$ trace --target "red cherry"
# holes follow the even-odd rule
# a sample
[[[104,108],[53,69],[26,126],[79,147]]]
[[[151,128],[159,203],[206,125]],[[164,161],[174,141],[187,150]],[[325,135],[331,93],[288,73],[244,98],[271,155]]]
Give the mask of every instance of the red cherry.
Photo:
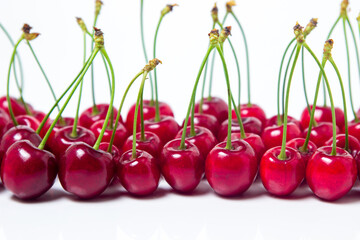
[[[119,122],[116,130],[113,145],[114,145],[119,149],[121,149],[128,136],[128,132],[124,126],[121,122]],[[101,132],[105,120],[100,120],[96,122],[89,128],[92,131],[96,138],[98,138]],[[110,142],[113,133],[113,129],[107,128],[104,133],[102,140],[102,142]]]
[[[314,118],[317,123],[327,122],[332,123],[332,118],[331,107],[328,107],[316,106]],[[301,116],[300,121],[302,128],[303,129],[307,129],[309,126],[310,119],[310,115],[307,108],[305,108],[302,113]],[[339,108],[335,108],[336,122],[336,123],[340,130],[344,127],[344,115],[343,111]],[[312,104],[310,107],[311,107],[312,110]]]
[[[155,103],[154,101],[152,105],[150,100],[144,100],[143,103],[143,110],[144,120],[147,120],[155,117],[155,111],[156,113],[155,107]],[[126,124],[125,124],[128,131],[131,132],[133,131],[134,116],[136,104],[135,102],[130,108],[128,112],[126,120]],[[159,107],[159,111],[161,116],[168,116],[175,117],[171,108],[168,104],[158,101]],[[140,124],[140,117],[139,116],[136,123]],[[139,108],[139,112],[140,114],[140,110]]]
[[[328,146],[325,146],[318,149],[311,159],[309,160],[306,172],[306,179],[309,186],[316,196],[327,201],[333,201],[343,197],[346,193],[350,191],[354,184],[357,176],[357,169],[356,162],[352,156],[346,151],[340,148],[336,148],[336,156],[331,156],[332,147]]]
[[[190,136],[190,132],[191,128],[189,125],[186,130],[186,140],[195,145],[198,149],[204,160],[205,160],[207,156],[211,149],[215,146],[217,142],[215,137],[214,136],[211,131],[206,128],[197,126],[193,127],[195,128],[195,136]],[[175,138],[181,138],[183,132],[182,128],[177,134]]]
[[[360,122],[356,123],[353,119],[353,121],[349,122],[348,127],[348,131],[349,135],[351,135],[358,139],[360,142]],[[345,132],[344,128],[342,132]]]
[[[324,122],[323,123],[319,123],[317,126],[313,126],[311,130],[310,136],[310,140],[318,147],[321,147],[325,145],[327,140],[329,140],[333,135],[333,128],[332,123]],[[305,137],[307,135],[308,129],[305,129],[304,133],[303,133]],[[340,132],[339,131],[339,129],[337,126],[336,128],[336,133]]]
[[[285,151],[287,158],[284,160],[280,160],[278,157],[281,151],[281,147],[279,146],[270,149],[265,153],[261,160],[260,165],[260,171],[259,171],[262,182],[267,191],[272,194],[276,196],[285,196],[291,194],[300,184],[303,180],[305,175],[305,166],[304,162],[301,157],[300,153],[296,150],[290,147],[286,147]]]
[[[194,116],[194,126],[198,126],[207,128],[208,129],[212,132],[214,136],[218,136],[217,135],[220,125],[217,119],[217,118],[212,115],[202,113],[195,113]],[[192,124],[191,123],[191,116],[190,116],[188,121],[188,125]],[[183,128],[184,122],[184,121],[183,121],[182,126]]]
[[[70,146],[74,144],[74,143],[78,143],[80,142],[85,143],[91,145],[91,146],[95,144],[96,138],[94,134],[89,130],[83,127],[77,126],[77,137],[71,137],[73,126],[68,126],[62,128],[58,130],[54,137],[53,142],[52,151],[57,158],[59,160],[68,148]]]
[[[283,134],[283,124],[280,126],[275,125],[267,127],[266,127],[263,132],[261,137],[266,147],[266,149],[269,149],[277,146],[281,146],[282,142]],[[289,141],[292,139],[301,137],[302,135],[301,131],[297,125],[291,122],[289,122],[287,126],[287,135],[286,140]]]
[[[266,115],[263,109],[257,105],[255,104],[241,104],[240,107],[240,113],[242,118],[250,117],[254,117],[260,120],[262,124],[263,128],[266,124],[267,120]],[[234,109],[232,112],[233,119],[236,119],[236,115]]]
[[[151,132],[144,132],[145,137],[145,141],[141,141],[141,134],[139,131],[136,135],[136,149],[145,151],[158,160],[159,159],[162,147],[161,141],[159,137],[155,134]],[[132,149],[133,139],[133,135],[130,135],[125,142],[122,149],[124,153],[125,152]]]
[[[307,149],[307,152],[304,152],[299,149],[304,145],[305,141],[305,139],[303,138],[295,138],[286,143],[286,146],[294,149],[299,151],[300,154],[302,159],[304,162],[306,167],[309,160],[315,152],[317,150],[317,146],[311,141],[309,141]]]
[[[100,120],[104,120],[106,117],[108,111],[109,105],[110,104],[97,104],[98,113],[93,113],[93,107],[90,107],[81,113],[79,117],[79,125],[85,128],[90,129],[91,125]],[[113,112],[114,118],[115,118],[117,114],[117,110],[113,107]],[[122,122],[122,120],[119,121]]]
[[[274,116],[268,119],[265,127],[272,126],[278,125],[277,124],[277,115]],[[300,122],[301,121],[299,121],[294,118],[290,116],[288,116],[287,119],[288,119],[288,123],[292,122],[293,123],[297,125],[300,130],[302,130],[302,128]]]
[[[55,144],[57,143],[53,141],[56,134],[60,129],[66,126],[72,126],[74,123],[74,118],[66,117],[63,118],[63,122],[59,121],[57,122],[55,126],[51,132],[46,144],[50,149],[53,149]],[[43,139],[46,134],[52,123],[52,120],[48,120],[47,122],[41,130],[40,133],[40,135]]]
[[[0,108],[0,141],[4,132],[5,128],[10,120],[10,118],[5,111]]]
[[[112,161],[114,162],[115,170],[117,165],[117,164],[120,159],[122,153],[117,147],[113,145],[112,148],[111,154],[112,156]],[[99,149],[106,152],[108,151],[109,143],[105,142],[101,142],[103,143],[100,143]],[[111,181],[110,186],[115,186],[119,184],[120,184],[119,180],[116,176],[116,174],[115,173],[113,180]]]
[[[34,117],[40,124],[45,117],[47,115],[43,112],[35,110],[33,110],[32,113],[32,117]],[[50,122],[49,121],[49,119],[48,119],[46,123]]]
[[[349,147],[348,152],[355,158],[357,154],[360,150],[360,143],[354,136],[348,135],[348,141]],[[336,137],[336,146],[343,149],[345,148],[345,144],[346,138],[345,134],[338,134]],[[333,142],[333,140],[331,137],[324,145],[331,146]]]
[[[110,153],[100,150],[96,150],[86,143],[79,143],[79,142],[71,145],[66,151],[64,155],[59,162],[59,179],[61,184],[65,190],[83,199],[89,199],[98,196],[105,191],[114,176],[115,167]]]
[[[246,137],[247,138],[242,139],[243,140],[249,144],[253,149],[257,158],[259,164],[262,157],[265,152],[266,151],[265,146],[260,136],[256,134],[250,133],[245,133]],[[231,140],[241,140],[241,135],[240,133],[232,133],[231,136]],[[226,142],[227,138],[227,136],[224,141]]]
[[[226,142],[222,142],[218,144],[211,150],[206,159],[205,170],[206,177],[210,185],[217,194],[224,196],[232,196],[240,194],[246,191],[254,181],[258,168],[258,164],[254,150],[251,147],[248,143],[242,140],[234,140],[232,143],[232,150],[225,149]]]
[[[173,139],[176,135],[179,129],[179,126],[173,117],[167,116],[161,116],[159,122],[155,121],[155,117],[144,121],[144,125],[145,131],[151,132],[155,134],[160,138],[161,142],[163,145]]]
[[[254,117],[245,117],[247,118],[242,118],[245,133],[253,133],[259,135],[261,134],[262,130],[261,121],[258,119]],[[219,141],[223,141],[227,136],[228,126],[228,120],[224,120],[226,121],[223,121],[219,129],[218,135],[218,139]],[[238,119],[232,119],[232,123],[231,130],[232,133],[239,133],[240,131],[240,126],[237,120]]]
[[[216,97],[211,97],[211,99],[207,98],[203,98],[203,103],[202,107],[203,113],[215,116],[218,120],[219,123],[221,123],[228,118],[228,106],[225,101],[220,98]],[[199,111],[199,105],[200,101],[195,104],[195,112],[198,113]]]
[[[42,195],[50,189],[54,182],[57,174],[57,167],[55,157],[53,154],[47,151],[39,149],[27,140],[22,140],[16,142],[9,148],[4,156],[1,166],[1,178],[5,188],[9,190],[17,197],[21,199],[33,199]]]
[[[13,112],[15,116],[24,115],[26,115],[27,114],[24,106],[20,101],[12,97],[10,97],[11,104]],[[9,112],[7,98],[8,97],[4,96],[0,98],[0,108],[6,112],[9,116]],[[31,106],[32,105],[27,104],[28,107],[31,112],[33,110]]]
[[[358,176],[360,180],[360,153],[359,151],[355,157],[355,159],[357,166]]]
[[[143,196],[151,194],[157,189],[159,183],[160,175],[160,171],[155,158],[148,153],[142,150],[136,150],[136,158],[132,158],[132,150],[129,150],[122,155],[117,165],[117,175],[122,185],[130,193],[139,196]]]
[[[15,118],[18,124],[18,125],[22,125],[27,126],[36,131],[40,124],[40,122],[35,118],[31,116],[27,115],[20,115]],[[14,127],[14,123],[11,121],[10,120],[5,128],[5,131],[9,130],[10,128]]]
[[[201,180],[204,173],[204,162],[202,157],[199,151],[195,145],[185,140],[185,149],[179,149],[181,141],[181,139],[174,139],[166,144],[163,148],[161,155],[160,161],[161,171],[165,179],[170,186],[177,191],[185,193],[191,192],[197,187]]]

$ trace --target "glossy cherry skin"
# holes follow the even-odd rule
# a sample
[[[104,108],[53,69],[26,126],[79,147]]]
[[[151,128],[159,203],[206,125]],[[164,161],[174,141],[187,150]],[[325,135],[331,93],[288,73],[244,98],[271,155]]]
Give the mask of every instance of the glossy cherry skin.
[[[322,122],[324,123],[320,123],[316,126],[313,126],[311,130],[310,137],[310,139],[318,148],[324,146],[329,139],[332,138],[333,134],[333,129],[332,124],[327,122]],[[308,129],[306,129],[303,134],[305,136],[307,135]],[[339,129],[340,128],[336,127],[336,132],[339,133]]]
[[[205,172],[206,178],[210,185],[217,194],[228,197],[241,194],[249,188],[255,179],[258,169],[258,162],[254,151],[248,143],[243,140],[232,140],[232,150],[225,149],[226,145],[226,142],[222,142],[218,144],[211,150],[206,159],[205,168]]]
[[[13,112],[15,116],[24,115],[26,115],[27,114],[24,106],[21,102],[16,99],[12,97],[10,97],[11,104]],[[0,98],[0,108],[3,110],[9,115],[8,103],[7,100],[6,96],[4,96]],[[28,107],[31,112],[33,110],[31,106],[32,105],[27,104]]]
[[[221,123],[228,118],[228,106],[225,101],[220,98],[216,97],[211,97],[211,99],[205,98],[203,98],[202,113],[209,114],[215,116],[218,120],[219,123]],[[195,105],[195,112],[199,114],[199,107],[200,101],[198,101]]]
[[[246,133],[253,133],[259,135],[260,135],[262,131],[262,127],[261,122],[260,120],[254,117],[245,117],[247,118],[242,118],[244,129]],[[223,121],[219,129],[218,136],[217,136],[219,141],[225,141],[223,140],[227,137],[228,125],[228,120],[224,120],[226,121]],[[232,123],[231,130],[232,133],[239,133],[240,131],[240,126],[237,120],[238,119],[232,119]]]
[[[120,122],[119,122],[116,130],[113,144],[119,149],[121,149],[129,134],[128,133],[124,125]],[[105,120],[100,120],[96,122],[89,128],[91,130],[97,139],[100,134]],[[102,142],[110,142],[113,133],[113,129],[107,128],[104,133],[102,140]]]
[[[64,189],[82,199],[88,199],[96,197],[105,191],[112,180],[115,172],[115,165],[111,154],[101,150],[96,150],[86,143],[73,143],[67,150],[59,162],[59,180]]]
[[[358,152],[354,159],[355,159],[357,166],[358,174],[359,180],[360,178],[360,152]]]
[[[348,123],[348,131],[349,135],[351,135],[358,139],[360,142],[360,122],[356,123],[354,120]],[[344,128],[342,132],[345,132]]]
[[[186,140],[195,145],[198,149],[204,160],[205,160],[208,154],[212,148],[216,145],[217,141],[215,137],[210,130],[207,129],[207,128],[195,126],[195,136],[190,136],[190,132],[191,128],[189,125],[186,130]],[[183,129],[181,129],[178,133],[175,138],[180,138],[182,137]]]
[[[179,192],[186,193],[192,192],[196,188],[200,182],[203,176],[204,172],[204,161],[199,151],[195,145],[185,140],[185,149],[179,149],[181,141],[181,139],[174,139],[166,144],[163,148],[161,155],[160,162],[161,171],[165,179],[170,186],[175,190]]]
[[[265,128],[261,136],[267,150],[268,149],[278,146],[281,146],[282,142],[283,134],[283,124],[280,126],[274,125]],[[290,121],[287,125],[287,135],[286,140],[289,141],[292,139],[301,137],[302,135],[301,131],[297,125],[291,122]]]
[[[277,115],[276,115],[272,117],[267,120],[266,125],[265,127],[272,126],[276,126],[277,124]],[[294,118],[290,116],[288,116],[288,123],[292,122],[292,123],[296,124],[299,128],[301,131],[302,129],[300,122],[301,121],[299,121]],[[282,115],[281,117],[283,118]]]
[[[18,141],[23,140],[29,140],[34,146],[38,146],[42,140],[40,136],[32,129],[26,126],[19,125],[19,126],[9,129],[3,136],[0,143],[0,162],[4,155],[11,145]]]
[[[5,188],[9,190],[17,197],[25,200],[37,198],[42,195],[50,189],[54,183],[57,173],[57,167],[55,157],[53,154],[45,150],[40,150],[29,141],[27,140],[22,140],[16,142],[9,148],[4,156],[1,166],[1,178]]]
[[[256,134],[250,133],[245,133],[246,137],[247,138],[242,139],[243,140],[249,144],[253,149],[257,158],[259,164],[262,157],[266,150],[265,146],[260,136]],[[231,136],[231,140],[241,140],[241,135],[240,133],[232,133]],[[227,137],[226,137],[224,141],[228,140],[227,139]]]
[[[0,109],[0,142],[2,137],[2,136],[4,132],[4,130],[10,120],[10,118],[4,110]]]
[[[71,136],[73,126],[68,126],[60,129],[55,135],[53,141],[52,151],[57,158],[59,160],[68,148],[69,147],[75,143],[79,143],[80,142],[88,144],[92,146],[96,143],[96,138],[94,134],[89,130],[83,127],[78,126],[77,129],[77,134],[76,138]]]
[[[208,129],[212,132],[214,136],[217,136],[218,131],[220,126],[220,124],[217,119],[217,118],[212,115],[203,113],[195,113],[194,116],[194,126],[198,126],[207,128]],[[189,117],[188,122],[188,126],[190,126],[191,122],[191,117]],[[184,122],[184,121],[183,121],[182,126],[183,128]]]
[[[306,167],[309,160],[316,151],[317,150],[317,146],[311,141],[310,140],[308,144],[307,151],[305,152],[301,151],[301,147],[304,145],[305,141],[305,139],[303,138],[295,138],[286,143],[286,146],[292,148],[296,150],[300,153],[301,157],[304,162],[305,166]]]
[[[72,126],[74,123],[74,118],[68,117],[64,117],[62,122],[58,121],[52,130],[46,144],[50,149],[53,149],[56,144],[56,142],[54,142],[54,138],[57,132],[62,128],[68,126]],[[49,120],[40,131],[40,135],[43,139],[46,134],[52,123],[52,120]]]
[[[348,142],[349,146],[348,152],[355,158],[357,154],[360,150],[360,143],[354,136],[348,135]],[[340,148],[345,148],[345,143],[346,139],[345,134],[337,134],[336,139],[336,146]],[[325,145],[330,146],[332,146],[333,140],[331,137],[326,143]]]
[[[144,120],[147,120],[155,117],[156,108],[155,107],[155,103],[154,101],[151,105],[151,100],[143,100],[143,110]],[[135,102],[130,108],[128,112],[125,124],[126,127],[129,132],[132,132],[133,128],[134,119],[134,115],[136,106]],[[159,106],[159,112],[161,116],[169,116],[174,117],[174,113],[169,105],[163,102],[160,101],[158,102]],[[137,124],[140,124],[140,117],[138,117],[137,122]],[[140,110],[139,108],[139,112],[138,116],[140,116]]]
[[[35,118],[31,116],[27,115],[20,115],[16,117],[15,116],[16,122],[17,120],[18,125],[22,125],[27,126],[36,131],[40,124],[40,122]],[[11,128],[14,127],[14,123],[11,121],[10,120],[4,130],[5,131],[6,131]]]
[[[117,165],[117,177],[119,178],[122,185],[128,192],[134,195],[141,196],[149,195],[153,193],[157,188],[159,183],[160,175],[160,170],[157,163],[155,158],[148,153],[144,151],[140,150],[136,150],[136,156],[135,160],[132,156],[132,150],[129,150],[122,155]]]
[[[34,111],[33,109],[32,114],[31,116],[35,118],[40,124],[45,117],[47,115],[43,112],[35,110]],[[47,119],[47,124],[49,121],[49,119]]]
[[[91,126],[96,122],[100,120],[104,120],[105,119],[109,108],[109,104],[97,104],[98,113],[93,113],[93,107],[90,107],[81,113],[79,117],[79,125],[85,128],[90,129]],[[114,118],[115,118],[117,114],[117,110],[113,107],[113,112]]]
[[[160,138],[155,134],[151,132],[147,132],[145,131],[144,133],[145,137],[145,141],[141,141],[141,134],[139,131],[136,135],[136,149],[141,150],[142,150],[148,153],[152,156],[159,162],[159,159],[162,148],[162,146]],[[132,149],[133,139],[133,135],[130,135],[126,140],[123,146],[122,151],[125,152]]]
[[[117,164],[119,161],[122,155],[122,151],[117,148],[117,147],[113,145],[112,147],[111,156],[112,154],[112,159],[114,163],[115,169],[115,173],[114,177],[111,182],[110,185],[110,186],[114,186],[118,184],[120,184],[120,182],[116,175],[116,168]],[[103,151],[108,152],[109,143],[105,142],[101,142],[103,143],[100,143],[99,149]]]
[[[179,125],[178,124],[173,117],[169,116],[161,116],[159,122],[155,122],[155,118],[149,119],[144,121],[144,127],[145,131],[151,132],[155,134],[160,138],[162,145],[164,145],[175,137],[179,129]]]
[[[267,191],[272,194],[276,196],[285,196],[291,194],[300,184],[303,180],[305,176],[305,164],[301,157],[300,153],[296,150],[290,147],[286,147],[286,154],[287,158],[284,160],[280,160],[278,157],[281,151],[281,147],[280,146],[269,149],[264,155],[261,160],[260,165],[260,171],[259,171],[262,182]]]
[[[328,146],[320,147],[309,161],[306,171],[306,179],[309,186],[316,196],[324,200],[330,201],[334,201],[342,197],[351,190],[356,180],[357,174],[357,167],[355,159],[346,151],[341,148],[336,148],[336,156],[332,156],[331,153],[332,147]]]
[[[330,107],[316,106],[314,118],[317,123],[327,122],[332,123],[332,116],[331,109]],[[300,118],[300,122],[303,129],[307,129],[309,127],[310,117],[309,113],[307,108],[305,108],[302,113]],[[344,127],[344,115],[343,111],[339,108],[335,107],[336,123],[340,130]]]
[[[266,115],[263,109],[262,108],[255,104],[249,104],[251,105],[245,104],[241,104],[240,107],[240,114],[242,118],[250,117],[254,117],[260,120],[262,124],[262,127],[265,127],[267,120]],[[234,109],[232,112],[232,118],[235,119],[236,119],[236,115]]]

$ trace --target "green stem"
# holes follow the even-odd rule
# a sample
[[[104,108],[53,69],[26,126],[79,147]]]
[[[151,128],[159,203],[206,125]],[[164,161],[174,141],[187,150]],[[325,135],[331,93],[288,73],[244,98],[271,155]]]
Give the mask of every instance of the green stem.
[[[335,110],[332,96],[328,79],[324,70],[324,69],[319,61],[316,56],[310,48],[306,43],[303,43],[303,45],[308,51],[312,56],[320,68],[326,83],[329,96],[331,104],[332,115],[333,131],[333,142],[331,154],[333,156],[337,155],[336,154],[336,126],[337,128],[336,121]]]
[[[111,79],[108,67],[106,60],[103,55],[101,55],[107,75],[109,87],[110,96],[112,91],[112,86]],[[114,118],[113,108],[112,106],[108,106],[111,108],[111,112],[110,123],[109,125],[112,129]]]
[[[240,113],[240,104],[239,107],[237,107],[234,99],[232,93],[231,95],[231,99],[233,106],[237,119],[238,123],[240,127],[240,131],[241,139],[245,139],[246,138],[246,134],[244,128],[242,120]]]
[[[301,55],[302,69],[302,78],[303,88],[306,104],[309,115],[311,111],[308,99],[306,87],[305,75],[305,71],[304,56],[304,47],[302,47],[301,51],[302,57]]]
[[[154,76],[155,94],[155,122],[159,122],[160,120],[159,104],[158,99],[158,93],[157,76],[157,71],[155,67],[154,72]],[[165,15],[161,15],[159,20],[157,26],[155,33],[153,47],[153,58],[156,58],[156,46],[158,33],[162,20],[164,16]]]
[[[97,114],[98,113],[98,109],[96,105],[95,93],[94,78],[94,68],[92,64],[91,67],[91,81],[92,93],[93,109],[93,114]],[[96,27],[97,19],[98,19],[98,15],[96,14],[94,19],[93,26]],[[93,51],[94,47],[94,41],[92,41],[91,46],[91,52]],[[92,38],[93,38],[95,30],[93,28],[92,34]]]
[[[143,91],[146,78],[148,72],[146,70],[143,74],[143,76],[139,91],[136,103],[135,111],[134,116],[133,133],[132,153],[132,158],[134,159],[137,157],[136,152],[136,138],[137,124],[137,120],[139,108],[139,106],[142,96],[141,98]]]
[[[107,127],[108,127],[109,120],[112,114],[112,108],[114,100],[115,94],[115,76],[113,67],[109,57],[104,47],[101,48],[101,53],[105,58],[109,66],[111,74],[112,81],[111,84],[112,88],[111,89],[111,96],[109,106],[105,120],[101,131],[95,144],[93,148],[96,150],[98,150],[102,139]]]
[[[208,90],[208,99],[210,102],[211,98],[212,87],[213,77],[213,71],[215,62],[215,58],[216,54],[214,51],[211,62],[210,75]]]
[[[143,141],[145,141],[146,140],[145,135],[144,119],[143,106],[143,93],[142,91],[140,102],[140,118],[141,136],[140,140]]]

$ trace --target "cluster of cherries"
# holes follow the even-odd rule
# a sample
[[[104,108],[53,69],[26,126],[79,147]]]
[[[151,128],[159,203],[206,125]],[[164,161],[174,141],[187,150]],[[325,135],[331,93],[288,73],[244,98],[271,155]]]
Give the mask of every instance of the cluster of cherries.
[[[173,112],[169,105],[158,100],[156,67],[161,61],[156,58],[156,43],[159,27],[163,19],[177,5],[168,5],[162,10],[154,38],[153,59],[148,62],[142,30],[142,40],[146,65],[130,82],[123,95],[118,109],[113,107],[115,95],[115,75],[110,59],[105,49],[103,33],[96,27],[90,33],[81,17],[76,19],[84,35],[84,51],[83,68],[60,97],[56,96],[30,44],[39,35],[30,31],[31,27],[25,23],[20,39],[15,44],[9,67],[6,96],[0,98],[0,146],[1,178],[3,185],[17,197],[24,200],[34,199],[46,193],[52,186],[57,176],[66,191],[82,199],[96,198],[111,185],[121,184],[131,195],[142,196],[152,194],[158,187],[161,175],[174,190],[183,193],[192,193],[204,177],[217,194],[229,197],[244,193],[254,181],[258,173],[266,190],[276,196],[290,195],[305,179],[315,195],[322,199],[332,201],[340,198],[350,191],[356,181],[360,157],[360,121],[354,110],[354,121],[348,123],[344,88],[340,73],[331,55],[334,42],[330,39],[325,42],[321,63],[304,40],[316,26],[318,20],[313,18],[305,28],[296,23],[294,30],[295,36],[286,49],[280,66],[279,87],[284,58],[290,46],[295,44],[286,69],[283,84],[283,111],[281,115],[278,96],[278,114],[268,120],[263,109],[250,101],[250,75],[248,70],[248,104],[235,103],[224,53],[224,43],[229,43],[239,68],[234,47],[229,38],[232,27],[222,27],[228,15],[233,16],[243,35],[248,60],[248,51],[244,32],[232,9],[234,1],[226,3],[226,14],[222,23],[218,20],[218,9],[216,4],[212,10],[213,29],[209,34],[209,45],[195,81],[186,116],[181,126],[175,121]],[[23,40],[27,42],[54,96],[55,103],[47,114],[36,110],[24,100],[22,93],[22,83],[18,81],[15,65],[22,65],[16,49]],[[287,115],[291,81],[301,49],[310,53],[320,69],[313,105],[307,104],[299,121]],[[84,76],[88,70],[94,71],[92,62],[99,54],[102,58],[108,74],[110,97],[109,104],[96,104],[93,91],[93,106],[79,114]],[[227,89],[227,103],[220,98],[211,96],[212,73],[214,66],[212,62],[208,97],[203,97],[209,58],[213,52],[212,58],[221,57]],[[342,92],[344,109],[335,108],[328,79],[324,70],[326,62],[330,62],[337,74]],[[129,90],[140,76],[142,76],[136,103],[132,105],[124,121],[121,117],[121,111]],[[79,97],[75,119],[60,116],[79,87]],[[320,85],[324,82],[324,94],[329,96],[331,106],[316,106]],[[13,72],[20,95],[19,100],[9,96],[10,73]],[[148,75],[151,86],[151,100],[142,99]],[[347,10],[348,2],[343,0],[339,19],[348,21]],[[196,94],[202,73],[204,77],[201,100],[196,103]],[[94,27],[103,2],[96,0]],[[87,58],[86,40],[91,37],[91,55]],[[141,1],[141,29],[143,29],[143,1]],[[57,107],[58,113],[52,121],[49,116]],[[60,107],[60,101],[68,94],[66,101]],[[239,93],[240,97],[240,73],[238,73]],[[94,91],[94,80],[92,76],[92,90]],[[291,64],[290,75],[286,74]],[[214,28],[218,25],[221,31]]]

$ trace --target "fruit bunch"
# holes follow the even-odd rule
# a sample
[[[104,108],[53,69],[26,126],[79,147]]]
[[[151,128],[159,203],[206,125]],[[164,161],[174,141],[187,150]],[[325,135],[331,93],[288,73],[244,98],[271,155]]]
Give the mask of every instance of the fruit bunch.
[[[350,53],[346,29],[347,24],[353,38],[360,76],[360,63],[356,37],[348,16],[348,0],[342,0],[340,13],[326,40],[321,61],[316,56],[305,40],[316,27],[318,19],[312,18],[304,29],[298,22],[294,27],[294,37],[287,46],[281,60],[278,82],[277,105],[277,115],[267,119],[263,109],[251,101],[249,55],[244,29],[233,10],[235,1],[227,2],[223,22],[219,21],[218,8],[215,4],[211,11],[212,23],[207,50],[195,80],[186,115],[181,126],[175,121],[173,112],[168,104],[159,101],[158,92],[157,66],[163,62],[156,56],[157,38],[161,23],[177,4],[167,5],[162,9],[155,33],[152,59],[148,60],[143,29],[143,0],[141,0],[141,39],[146,64],[131,80],[121,96],[120,108],[113,107],[114,99],[119,96],[116,92],[114,69],[106,49],[103,32],[96,26],[103,2],[96,0],[93,30],[89,31],[83,19],[76,18],[83,34],[84,48],[83,67],[61,95],[57,96],[30,43],[40,35],[32,32],[29,24],[24,24],[19,40],[14,42],[3,26],[0,26],[14,47],[11,57],[7,77],[7,95],[0,98],[0,172],[2,184],[17,197],[24,200],[34,199],[44,194],[52,187],[57,176],[64,190],[82,199],[96,198],[111,185],[115,187],[121,185],[131,194],[138,196],[150,195],[157,190],[161,176],[175,190],[182,193],[192,193],[205,176],[212,189],[221,196],[230,197],[244,193],[259,175],[266,190],[277,197],[291,194],[304,180],[317,197],[330,201],[339,199],[351,190],[357,177],[360,160],[360,109],[357,113],[353,105],[351,88]],[[38,111],[24,100],[22,64],[17,48],[22,42],[26,42],[44,77],[54,99],[54,104],[47,114]],[[331,54],[334,42],[330,37],[339,20],[342,20],[347,54],[349,95],[354,120],[348,122],[345,90],[341,74]],[[288,115],[289,99],[292,80],[299,57],[301,58],[302,76],[306,106],[299,120]],[[230,16],[234,19],[242,36],[247,68],[247,103],[241,105],[241,75],[236,48],[231,41],[232,26],[225,26],[226,19]],[[95,99],[94,58],[102,57],[109,84],[110,103],[97,104]],[[304,53],[310,54],[319,71],[313,102],[309,104],[306,83]],[[227,88],[227,102],[212,95],[213,74],[216,56],[220,58]],[[342,108],[335,107],[330,84],[325,69],[328,61],[336,73],[342,96]],[[236,103],[233,93],[224,50],[229,45],[237,70],[238,99]],[[80,113],[84,77],[89,70],[91,74],[92,106]],[[141,80],[136,101],[130,108],[125,119],[121,117],[122,108],[130,90],[140,76]],[[75,117],[62,117],[63,112],[77,91],[79,92]],[[19,93],[19,99],[10,96],[10,87],[12,74]],[[324,92],[324,106],[316,106],[321,84]],[[149,76],[151,99],[144,99],[144,90]],[[196,101],[199,83],[203,75],[200,100]],[[291,50],[284,74],[283,68],[288,51]],[[58,112],[54,120],[49,117],[56,108]],[[91,40],[90,44],[91,50],[88,57],[87,39]],[[206,84],[208,85],[208,96],[204,97]],[[210,77],[206,78],[210,62]],[[360,33],[360,15],[357,19]],[[327,95],[331,106],[327,107]]]

